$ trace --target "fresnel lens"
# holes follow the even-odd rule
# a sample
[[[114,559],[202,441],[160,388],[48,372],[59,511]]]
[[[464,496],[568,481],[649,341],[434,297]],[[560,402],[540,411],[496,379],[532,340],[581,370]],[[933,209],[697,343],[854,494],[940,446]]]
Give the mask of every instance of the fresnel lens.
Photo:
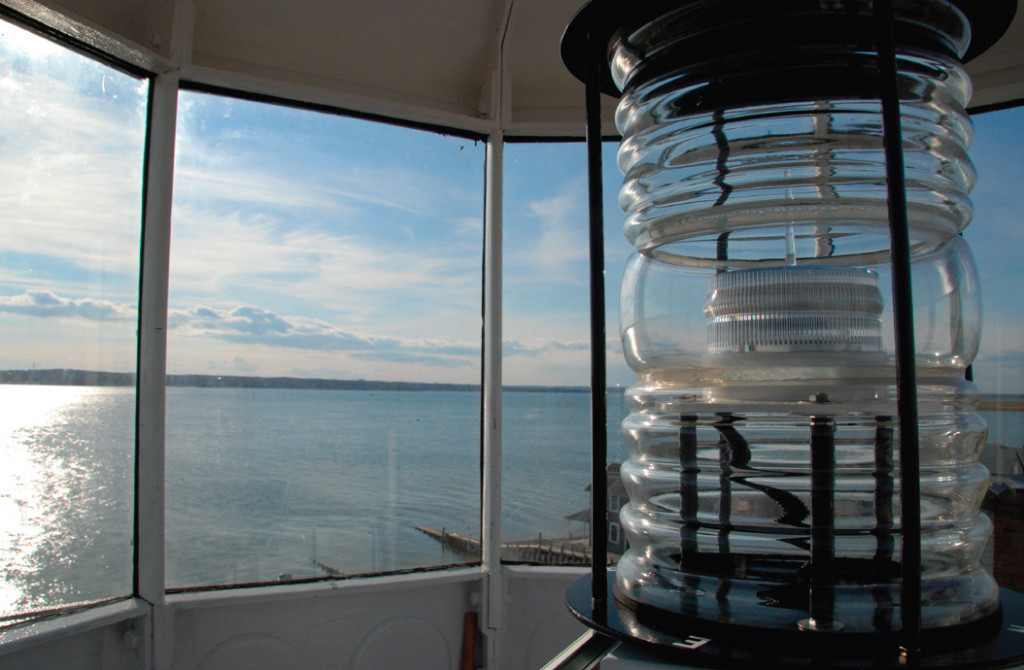
[[[615,120],[622,139],[618,155],[625,236],[635,249],[620,289],[620,331],[626,358],[638,380],[626,393],[630,413],[621,428],[631,457],[620,469],[631,499],[620,514],[630,547],[615,570],[614,595],[620,607],[657,627],[716,632],[716,625],[827,636],[891,635],[901,620],[902,491],[887,180],[873,7],[867,1],[771,0],[687,0],[670,3],[638,3],[639,13],[610,2],[592,16],[634,16],[608,32],[609,72],[621,94]],[[972,91],[960,61],[971,39],[971,24],[955,3],[944,0],[896,0],[893,18],[910,253],[917,378],[921,525],[920,624],[923,631],[973,626],[999,617],[1000,591],[980,560],[992,526],[980,510],[989,475],[978,459],[986,437],[986,423],[974,413],[979,391],[964,377],[979,344],[980,302],[974,259],[960,235],[972,218],[971,123],[964,110]]]

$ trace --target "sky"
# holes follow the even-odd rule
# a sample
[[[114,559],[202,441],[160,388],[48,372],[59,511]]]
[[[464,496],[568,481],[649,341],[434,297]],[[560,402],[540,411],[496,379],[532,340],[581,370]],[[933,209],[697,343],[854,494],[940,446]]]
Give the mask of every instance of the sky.
[[[134,338],[138,281],[141,162],[144,133],[146,86],[83,58],[70,58],[57,46],[5,24],[0,24],[0,211],[3,239],[0,267],[0,368],[73,367],[131,370],[135,361]]]
[[[480,380],[484,145],[473,140],[321,113],[185,91],[180,94],[172,224],[168,372],[177,373],[476,383]],[[146,85],[6,24],[0,24],[0,313],[0,369],[67,367],[124,371],[134,370]],[[589,349],[585,158],[581,143],[506,145],[503,277],[504,383],[509,384],[588,385]],[[979,170],[975,222],[965,234],[978,257],[987,313],[976,377],[987,392],[1024,393],[1024,349],[1020,263],[1022,206],[1024,113],[1020,109],[979,116],[973,156]],[[613,145],[605,150],[606,261],[609,384],[626,385],[633,380],[618,345],[617,290],[630,249],[621,235]]]
[[[980,351],[974,365],[974,378],[984,392],[1024,394],[1024,267],[1021,256],[1024,245],[1024,187],[1024,160],[1024,106],[1011,109],[976,115],[974,119],[975,137],[970,153],[978,171],[978,182],[971,194],[976,213],[964,236],[975,255],[983,297],[983,325]]]
[[[479,381],[480,279],[482,256],[482,145],[473,141],[312,112],[188,92],[181,94],[172,229],[170,371],[475,383]]]

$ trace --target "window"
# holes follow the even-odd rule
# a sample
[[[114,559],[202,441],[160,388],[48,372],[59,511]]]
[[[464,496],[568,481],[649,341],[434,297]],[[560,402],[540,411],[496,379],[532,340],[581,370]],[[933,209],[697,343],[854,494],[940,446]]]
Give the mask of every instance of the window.
[[[484,146],[472,140],[300,109],[186,91],[180,95],[172,241],[167,418],[167,581],[170,588],[293,580],[391,571],[475,561],[479,550],[464,538],[480,538],[480,323]]]
[[[613,545],[617,544],[620,540],[620,534],[621,528],[619,523],[614,521],[609,523],[608,532],[608,542]]]
[[[503,516],[502,521],[503,559],[513,561],[536,560],[530,548],[539,541],[551,545],[553,553],[541,556],[548,562],[572,561],[588,543],[590,435],[588,272],[585,167],[585,149],[582,143],[521,143],[506,145],[504,153],[503,282]]]
[[[964,233],[977,262],[984,302],[981,347],[973,367],[973,377],[983,395],[979,410],[990,428],[982,459],[994,475],[984,507],[994,518],[993,573],[1001,586],[1019,590],[1024,588],[1024,571],[1016,558],[1015,547],[1024,535],[1019,512],[1024,496],[1024,473],[1021,466],[1024,444],[1024,298],[1021,292],[1019,250],[1024,239],[1019,222],[1024,203],[1017,185],[1024,181],[1024,170],[1018,158],[1024,150],[1024,106],[974,115],[975,140],[970,153],[978,171],[978,184],[972,194],[975,210],[973,222]]]
[[[4,156],[0,164],[0,206],[3,243],[0,249],[0,311],[0,403],[3,407],[0,446],[0,625],[73,605],[128,595],[132,587],[133,482],[136,342],[142,171],[148,82],[127,75],[7,23],[0,23],[0,142]]]
[[[588,543],[591,428],[588,220],[585,146],[582,142],[506,144],[504,173],[503,348],[503,559],[534,561],[537,555],[517,547],[530,547],[539,539],[553,547],[573,546],[563,557],[555,549],[543,562],[571,562]],[[608,380],[608,460],[619,463],[626,457],[618,428],[626,413],[621,389],[633,379],[622,358],[618,334],[617,313],[619,280],[629,248],[621,233],[621,218],[616,202],[620,178],[614,159],[617,146],[610,142],[605,148],[606,319]]]

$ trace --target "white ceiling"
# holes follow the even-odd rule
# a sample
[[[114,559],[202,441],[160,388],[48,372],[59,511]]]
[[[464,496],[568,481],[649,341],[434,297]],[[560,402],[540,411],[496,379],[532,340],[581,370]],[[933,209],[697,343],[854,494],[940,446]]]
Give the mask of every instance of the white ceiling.
[[[508,134],[580,134],[583,125],[582,86],[566,72],[558,53],[561,32],[584,0],[60,0],[0,0],[3,4],[153,71],[180,69],[185,80],[484,132],[497,128],[496,87],[500,45],[505,35],[505,105],[500,124]],[[973,105],[986,105],[1024,98],[1024,11],[1019,11],[1004,40],[969,66],[977,87]],[[613,101],[606,99],[609,123]]]

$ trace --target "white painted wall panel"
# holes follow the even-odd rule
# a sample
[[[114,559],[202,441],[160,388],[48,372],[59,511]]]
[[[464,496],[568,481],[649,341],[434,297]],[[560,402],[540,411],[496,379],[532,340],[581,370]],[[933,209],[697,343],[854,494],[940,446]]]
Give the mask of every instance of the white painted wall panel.
[[[145,614],[149,608],[140,602],[125,601],[106,605],[30,624],[0,630],[0,667],[5,670],[144,670],[149,653],[149,623]]]
[[[502,646],[505,653],[500,670],[537,670],[582,634],[586,629],[568,610],[565,604],[565,593],[570,584],[587,574],[587,570],[579,568],[546,568],[524,566],[506,568],[505,581],[507,592],[504,636]]]
[[[413,668],[444,670],[460,667],[465,612],[475,611],[480,573],[468,570],[461,575],[440,575],[433,573],[392,578],[378,578],[300,587],[275,587],[169,598],[173,621],[173,667],[177,670],[250,670],[265,668],[313,670]]]

